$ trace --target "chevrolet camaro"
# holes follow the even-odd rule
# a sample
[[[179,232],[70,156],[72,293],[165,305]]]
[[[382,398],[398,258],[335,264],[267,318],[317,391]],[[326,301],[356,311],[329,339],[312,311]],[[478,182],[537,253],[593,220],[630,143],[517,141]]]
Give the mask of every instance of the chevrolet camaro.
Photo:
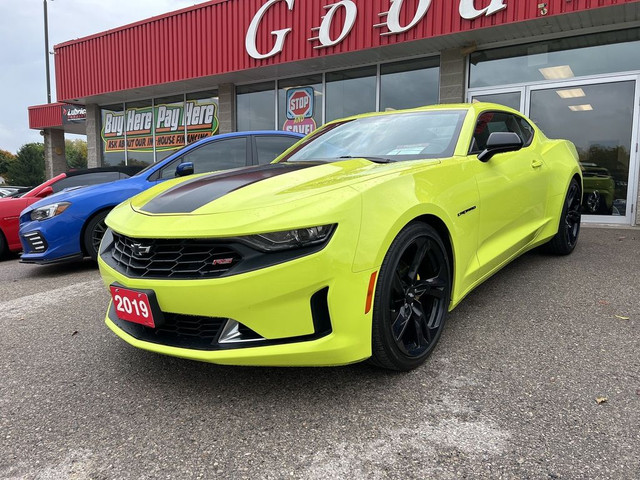
[[[378,366],[403,371],[418,367],[433,350],[443,330],[447,313],[458,305],[469,292],[520,254],[540,245],[559,256],[571,253],[579,239],[582,179],[576,148],[569,141],[548,139],[531,121],[516,111],[494,104],[479,103],[471,105],[446,105],[357,116],[328,123],[286,151],[271,164],[174,180],[152,188],[115,208],[105,220],[109,228],[100,246],[99,267],[112,298],[106,317],[107,326],[132,346],[163,354],[222,364],[277,366],[342,365],[369,359]]]

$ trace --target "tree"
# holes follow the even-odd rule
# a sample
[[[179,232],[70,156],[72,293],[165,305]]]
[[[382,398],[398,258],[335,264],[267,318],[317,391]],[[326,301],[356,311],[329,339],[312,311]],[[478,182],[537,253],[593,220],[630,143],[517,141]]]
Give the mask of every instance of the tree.
[[[18,151],[15,160],[10,162],[7,171],[8,181],[12,184],[17,185],[32,186],[37,185],[43,182],[45,178],[44,144],[40,143],[29,143],[22,146]]]
[[[9,163],[15,160],[15,155],[7,151],[0,149],[0,176],[6,176],[9,167]]]
[[[65,153],[67,165],[70,169],[80,169],[87,168],[87,142],[80,139],[74,140],[65,140]]]

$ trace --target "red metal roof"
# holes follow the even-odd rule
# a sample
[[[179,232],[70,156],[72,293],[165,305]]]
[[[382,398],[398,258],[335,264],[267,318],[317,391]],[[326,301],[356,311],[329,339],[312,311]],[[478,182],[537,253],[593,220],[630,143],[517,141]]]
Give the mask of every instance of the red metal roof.
[[[278,2],[267,11],[258,33],[258,50],[268,52],[273,46],[272,31],[289,27],[293,30],[287,37],[283,52],[269,59],[255,60],[245,52],[245,35],[255,13],[265,4],[266,0],[214,0],[87,37],[60,44],[55,47],[57,98],[64,101],[113,92],[284,63],[365,49],[534,19],[542,17],[536,1],[506,1],[507,8],[489,17],[482,16],[472,21],[464,20],[458,12],[459,0],[433,0],[427,15],[415,28],[399,35],[381,36],[381,30],[372,26],[381,22],[380,13],[389,11],[390,0],[354,0],[358,7],[357,23],[346,39],[334,47],[318,50],[307,40],[317,33],[311,29],[320,25],[325,6],[336,2],[328,0],[296,0],[293,11],[288,10],[285,2]],[[548,16],[634,2],[639,0],[547,0]],[[332,33],[333,39],[340,34],[345,9],[339,9]],[[403,25],[408,24],[413,17],[414,10],[408,7],[403,10]],[[415,7],[416,2],[405,2]]]
[[[34,129],[40,129],[56,127],[63,127],[62,110],[63,103],[52,103],[43,105],[31,106],[28,108],[29,116],[29,128]]]

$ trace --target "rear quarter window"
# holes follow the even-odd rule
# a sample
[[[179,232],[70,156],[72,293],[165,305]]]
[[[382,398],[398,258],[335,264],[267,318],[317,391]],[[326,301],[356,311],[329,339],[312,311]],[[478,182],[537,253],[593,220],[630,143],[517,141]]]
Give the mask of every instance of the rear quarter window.
[[[281,154],[301,139],[285,136],[254,136],[255,140],[257,153],[257,163],[262,165],[270,163]]]

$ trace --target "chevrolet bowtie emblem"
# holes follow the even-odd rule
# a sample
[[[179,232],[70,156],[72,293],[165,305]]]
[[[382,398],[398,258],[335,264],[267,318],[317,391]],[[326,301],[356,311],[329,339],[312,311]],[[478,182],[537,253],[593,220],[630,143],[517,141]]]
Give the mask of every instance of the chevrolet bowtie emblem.
[[[131,245],[132,253],[134,257],[141,257],[145,256],[149,254],[151,249],[151,246],[147,245],[143,245],[138,243],[135,243]]]

